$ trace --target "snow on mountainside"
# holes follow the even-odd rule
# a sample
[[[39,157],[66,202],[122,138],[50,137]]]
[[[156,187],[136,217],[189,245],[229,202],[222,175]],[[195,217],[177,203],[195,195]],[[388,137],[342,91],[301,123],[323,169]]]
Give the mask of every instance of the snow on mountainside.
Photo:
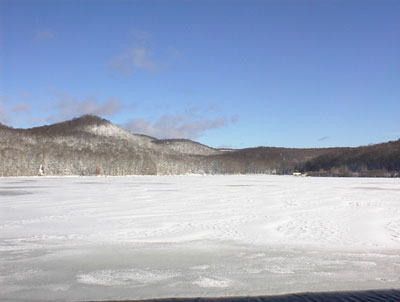
[[[384,143],[370,146],[351,148],[301,149],[265,147],[231,150],[217,150],[193,141],[184,139],[175,139],[161,140],[141,134],[134,134],[97,116],[87,115],[69,121],[28,129],[15,129],[0,124],[0,176],[28,176],[37,175],[39,167],[43,167],[45,175],[97,175],[178,174],[289,174],[298,171],[313,175],[330,176],[400,176],[400,141]]]
[[[170,139],[160,140],[156,138],[140,134],[134,134],[129,131],[96,116],[87,115],[81,118],[86,119],[88,124],[78,130],[96,135],[121,139],[132,140],[136,141],[138,143],[145,143],[149,146],[150,142],[155,148],[162,148],[166,150],[172,150],[180,154],[195,155],[213,155],[221,153],[220,151],[194,141],[183,139]]]
[[[32,176],[38,174],[39,166],[43,167],[45,175],[110,175],[165,174],[212,173],[207,163],[191,154],[180,152],[161,144],[154,143],[155,138],[142,135],[137,135],[119,127],[106,120],[95,116],[88,115],[72,120],[45,126],[28,129],[15,129],[8,127],[0,127],[0,176]]]
[[[134,134],[129,131],[122,128],[111,123],[106,123],[108,124],[104,124],[96,125],[98,124],[88,125],[81,130],[99,136],[109,137],[128,140],[132,140],[140,144],[149,144],[152,140],[147,137],[142,135],[138,135]]]
[[[211,148],[207,146],[190,140],[182,139],[166,139],[164,140],[155,140],[154,143],[161,145],[163,145],[171,149],[181,153],[183,154],[202,155],[214,155],[219,154],[222,152],[221,151]]]
[[[65,138],[71,136],[79,136],[78,133],[86,133],[92,135],[103,137],[108,140],[125,140],[140,146],[145,146],[150,147],[149,143],[154,139],[150,139],[146,136],[133,134],[129,131],[118,126],[105,119],[94,115],[84,115],[84,116],[67,121],[45,126],[37,127],[31,129],[21,130],[28,133],[56,137],[58,141],[65,141]]]
[[[132,136],[130,132],[123,129],[113,124],[107,120],[93,115],[84,115],[84,116],[67,121],[39,127],[35,127],[30,129],[26,129],[25,131],[35,134],[58,135],[63,135],[74,134],[77,132],[85,132],[96,135],[107,136],[111,136],[115,137],[126,138]]]
[[[96,135],[109,136],[124,138],[131,138],[133,134],[115,125],[111,124],[104,124],[100,125],[89,125],[82,129],[88,133],[92,133]]]

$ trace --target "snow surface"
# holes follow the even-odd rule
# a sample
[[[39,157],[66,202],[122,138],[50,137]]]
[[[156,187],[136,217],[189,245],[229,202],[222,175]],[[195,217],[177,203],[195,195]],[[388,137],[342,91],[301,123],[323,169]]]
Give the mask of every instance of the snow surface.
[[[132,133],[129,132],[113,124],[109,123],[105,124],[97,125],[91,125],[84,128],[84,131],[98,135],[107,136],[120,137],[124,138],[128,137],[132,137]]]
[[[110,123],[106,123],[108,124],[94,125],[90,125],[82,129],[86,132],[101,136],[116,138],[128,140],[133,140],[137,142],[147,143],[151,142],[151,138],[144,136],[134,134],[122,128]]]
[[[344,178],[317,178],[251,175],[243,176],[192,176],[82,177],[0,178],[0,301],[64,301],[191,296],[254,295],[309,291],[399,288],[400,280],[400,179]]]

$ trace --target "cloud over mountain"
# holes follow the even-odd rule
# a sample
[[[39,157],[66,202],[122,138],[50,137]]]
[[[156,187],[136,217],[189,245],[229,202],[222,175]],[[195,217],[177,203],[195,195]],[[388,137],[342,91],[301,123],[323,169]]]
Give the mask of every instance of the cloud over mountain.
[[[66,119],[85,114],[92,114],[106,116],[112,116],[121,111],[123,107],[119,99],[115,98],[110,98],[103,102],[98,101],[96,97],[89,97],[82,100],[77,99],[61,100],[52,107],[57,111],[57,115],[61,120]]]
[[[28,112],[31,111],[32,108],[30,104],[22,102],[19,103],[17,103],[14,107],[13,105],[12,111],[17,114],[22,113]]]
[[[216,129],[226,126],[237,118],[228,119],[224,117],[217,117],[212,119],[196,116],[188,110],[186,114],[167,114],[163,115],[153,122],[142,118],[131,119],[122,126],[135,133],[138,133],[164,139],[173,138],[179,138],[194,139],[200,137],[205,132],[209,130]]]

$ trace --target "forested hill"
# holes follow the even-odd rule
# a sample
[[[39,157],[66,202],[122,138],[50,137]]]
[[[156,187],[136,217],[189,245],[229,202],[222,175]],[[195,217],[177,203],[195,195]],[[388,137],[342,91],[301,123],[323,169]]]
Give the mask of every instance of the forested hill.
[[[385,143],[359,147],[355,148],[334,148],[323,154],[306,162],[298,167],[298,169],[311,175],[317,175],[324,176],[324,175],[339,176],[399,176],[400,166],[400,138],[399,140]]]
[[[400,140],[381,144],[352,148],[295,149],[289,148],[263,147],[243,149],[223,150],[212,148],[193,141],[184,139],[164,140],[138,134],[134,134],[97,116],[85,115],[85,116],[61,123],[28,129],[16,129],[0,124],[0,176],[37,176],[41,165],[44,175],[112,175],[199,174],[291,174],[295,171],[300,171],[309,175],[332,176],[384,176],[391,177],[400,175]]]

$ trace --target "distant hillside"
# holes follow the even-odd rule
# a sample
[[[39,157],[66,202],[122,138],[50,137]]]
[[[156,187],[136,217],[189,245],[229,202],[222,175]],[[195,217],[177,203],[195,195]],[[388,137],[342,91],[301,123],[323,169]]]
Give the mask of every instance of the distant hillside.
[[[184,139],[165,139],[163,140],[154,140],[153,142],[156,144],[163,145],[173,150],[175,150],[179,152],[184,154],[199,155],[209,155],[218,154],[222,152],[202,144],[190,140]]]
[[[400,141],[355,148],[300,149],[265,147],[242,149],[218,150],[190,140],[180,139],[161,140],[144,135],[134,134],[97,116],[85,115],[85,116],[61,123],[28,129],[15,129],[0,124],[0,176],[36,176],[41,165],[45,175],[132,175],[145,174],[149,175],[162,174],[247,174],[252,173],[275,174],[290,174],[297,170],[310,175],[331,176],[399,176],[400,166]]]
[[[355,148],[334,148],[327,152],[315,158],[309,160],[299,166],[299,170],[310,175],[329,176],[399,176],[400,166],[400,139],[396,141],[368,146],[364,146]]]

